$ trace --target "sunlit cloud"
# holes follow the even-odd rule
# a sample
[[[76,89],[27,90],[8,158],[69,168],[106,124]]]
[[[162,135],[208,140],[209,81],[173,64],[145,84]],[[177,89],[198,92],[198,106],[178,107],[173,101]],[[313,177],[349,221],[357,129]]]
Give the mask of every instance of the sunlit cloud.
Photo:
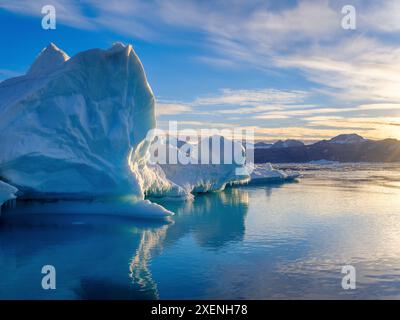
[[[183,114],[192,110],[191,106],[187,104],[176,102],[178,103],[170,102],[163,102],[161,101],[156,103],[156,115],[159,116],[172,115]]]
[[[302,102],[310,94],[304,91],[288,91],[271,89],[253,90],[242,90],[222,89],[220,94],[215,96],[198,98],[194,102],[195,105],[224,105],[247,106],[257,106],[261,104],[273,103],[276,104],[285,104],[298,102]]]

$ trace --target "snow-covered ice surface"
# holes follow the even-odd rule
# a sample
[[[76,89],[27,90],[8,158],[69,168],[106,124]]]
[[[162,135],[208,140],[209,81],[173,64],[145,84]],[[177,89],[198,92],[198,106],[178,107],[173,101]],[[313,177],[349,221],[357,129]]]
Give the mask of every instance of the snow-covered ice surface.
[[[0,180],[0,210],[1,212],[1,207],[6,201],[16,199],[16,194],[18,191],[18,189]]]
[[[291,171],[285,171],[273,168],[273,167],[269,162],[264,164],[258,164],[254,165],[253,171],[251,174],[251,178],[250,183],[260,183],[264,182],[277,181],[277,182],[282,181],[289,181],[294,180],[300,176],[299,172]]]
[[[333,138],[328,141],[329,143],[340,144],[347,144],[360,143],[368,141],[368,140],[359,135],[355,134],[341,134]]]

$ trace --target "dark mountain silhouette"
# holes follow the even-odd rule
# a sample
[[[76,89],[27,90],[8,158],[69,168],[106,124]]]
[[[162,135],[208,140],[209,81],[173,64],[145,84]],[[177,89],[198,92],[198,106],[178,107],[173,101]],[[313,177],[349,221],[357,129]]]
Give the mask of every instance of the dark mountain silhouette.
[[[262,142],[258,142],[254,144],[255,148],[269,148],[273,145],[272,143]]]
[[[276,163],[288,163],[292,162],[299,163],[303,163],[320,160],[325,160],[343,162],[396,162],[400,161],[400,141],[395,139],[388,139],[377,141],[365,139],[358,135],[353,134],[351,135],[340,135],[329,140],[323,140],[310,145],[302,145],[286,147],[262,148],[254,148],[255,163],[263,163],[267,162]]]
[[[287,140],[283,140],[285,141],[280,140],[274,143],[271,147],[272,148],[284,148],[295,147],[299,147],[304,146],[304,143],[301,141],[289,139]]]

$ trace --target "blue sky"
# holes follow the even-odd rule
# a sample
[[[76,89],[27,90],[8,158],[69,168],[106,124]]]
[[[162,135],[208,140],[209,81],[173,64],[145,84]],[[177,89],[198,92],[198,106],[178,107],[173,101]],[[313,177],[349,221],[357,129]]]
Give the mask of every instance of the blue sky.
[[[355,132],[370,138],[400,137],[400,1],[393,0],[379,1],[358,0],[250,1],[233,0],[207,1],[182,0],[102,1],[30,0],[8,1],[0,0],[0,25],[3,45],[0,51],[0,80],[25,73],[39,51],[52,41],[70,56],[92,47],[107,48],[115,41],[131,43],[143,62],[150,83],[157,98],[158,125],[165,128],[169,120],[178,120],[181,128],[215,128],[219,129],[239,127],[254,129],[259,139],[272,140],[291,138],[313,140],[330,137],[337,134]],[[41,26],[41,7],[49,4],[55,5],[57,15],[57,30],[44,30]],[[356,30],[344,30],[341,26],[343,15],[340,11],[344,5],[353,5],[356,10]]]

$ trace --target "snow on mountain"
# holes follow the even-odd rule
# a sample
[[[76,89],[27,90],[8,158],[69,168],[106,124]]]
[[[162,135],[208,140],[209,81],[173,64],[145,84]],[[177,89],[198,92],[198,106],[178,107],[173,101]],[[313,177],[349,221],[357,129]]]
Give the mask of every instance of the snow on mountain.
[[[2,144],[0,152],[0,175],[27,194],[41,197],[50,194],[66,194],[70,196],[86,194],[93,195],[130,194],[142,199],[146,189],[161,189],[174,196],[183,196],[184,192],[162,177],[154,173],[146,164],[146,156],[150,142],[145,139],[149,130],[155,127],[154,95],[148,83],[142,64],[130,44],[126,46],[119,43],[107,50],[93,49],[78,54],[70,58],[54,45],[50,45],[42,51],[26,75],[0,83],[0,140]]]
[[[258,142],[254,144],[254,148],[257,149],[267,149],[271,148],[273,144],[264,142]]]
[[[348,144],[365,142],[368,140],[359,135],[355,134],[341,134],[329,140],[329,143],[342,144]]]
[[[284,148],[295,147],[299,147],[304,146],[304,143],[300,141],[296,140],[289,139],[287,140],[283,140],[285,141],[280,140],[274,143],[271,147],[272,148]]]

